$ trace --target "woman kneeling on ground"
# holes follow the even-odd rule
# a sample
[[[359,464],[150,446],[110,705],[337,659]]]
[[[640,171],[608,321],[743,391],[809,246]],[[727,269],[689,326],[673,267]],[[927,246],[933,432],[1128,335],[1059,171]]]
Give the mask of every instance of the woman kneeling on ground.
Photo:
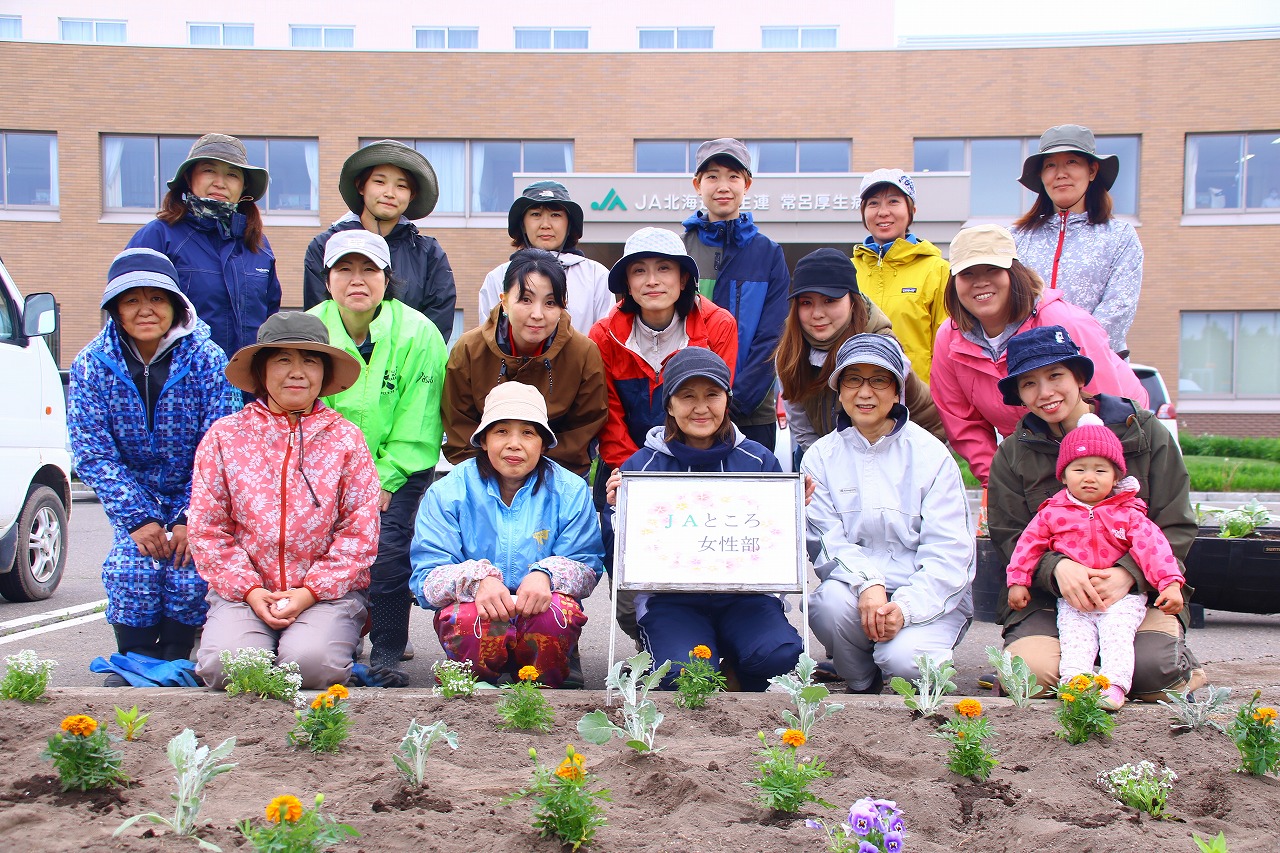
[[[506,381],[489,392],[480,422],[470,441],[481,453],[459,465],[429,489],[420,507],[410,554],[413,568],[410,586],[421,606],[436,611],[434,624],[448,659],[469,662],[476,677],[493,684],[529,665],[537,668],[540,684],[561,687],[569,673],[571,657],[587,619],[579,602],[593,591],[602,570],[603,548],[587,482],[543,454],[557,444],[549,425],[545,400],[535,387]]]
[[[712,665],[732,672],[742,690],[760,692],[768,687],[768,679],[793,669],[803,648],[801,638],[787,619],[778,596],[759,593],[729,594],[695,593],[642,593],[634,599],[641,640],[656,662],[670,660],[678,662],[662,685],[672,690],[682,662],[698,644],[710,647]],[[650,429],[644,447],[631,456],[609,479],[606,496],[611,508],[605,516],[606,535],[611,535],[613,508],[623,471],[694,472],[782,472],[776,457],[759,443],[744,437],[727,416],[731,387],[730,371],[724,360],[709,350],[692,347],[678,351],[665,365],[663,397],[667,424]]]
[[[991,541],[1007,560],[1039,507],[1065,486],[1055,475],[1062,437],[1076,427],[1082,415],[1092,412],[1120,439],[1127,474],[1139,482],[1138,497],[1147,504],[1147,517],[1162,530],[1185,577],[1184,561],[1198,528],[1189,496],[1189,475],[1175,441],[1154,415],[1130,398],[1084,392],[1096,368],[1062,327],[1047,326],[1013,336],[1008,347],[1009,376],[998,384],[1006,403],[1027,409],[1015,432],[1001,444],[993,460],[988,490],[988,512]],[[1126,554],[1112,567],[1092,569],[1051,551],[1037,565],[1028,606],[1012,611],[1003,592],[999,610],[1006,649],[1025,660],[1045,690],[1058,682],[1060,655],[1055,600],[1061,597],[1079,611],[1090,613],[1108,608],[1133,592],[1147,597],[1153,590],[1133,556]],[[1175,617],[1150,606],[1133,640],[1134,664],[1130,697],[1161,699],[1165,690],[1197,689],[1206,679],[1185,641],[1189,607]]]
[[[376,469],[361,431],[317,398],[349,389],[360,377],[360,364],[340,349],[330,346],[328,332],[320,318],[296,311],[272,315],[259,330],[257,343],[238,350],[225,370],[229,381],[258,398],[241,411],[216,422],[200,444],[195,458],[189,540],[200,574],[209,584],[209,612],[197,658],[196,673],[212,688],[226,686],[220,653],[258,647],[276,652],[278,663],[296,662],[307,690],[348,682],[354,650],[367,613],[366,590],[377,549],[381,490]]]
[[[919,676],[915,658],[924,653],[936,663],[949,659],[971,622],[975,543],[959,468],[943,444],[909,419],[903,394],[909,365],[897,340],[884,335],[861,334],[847,340],[838,353],[829,387],[838,391],[843,410],[836,431],[818,440],[804,457],[802,470],[813,478],[816,488],[807,513],[809,554],[821,583],[810,603],[810,628],[832,655],[836,671],[855,693],[879,693],[884,681],[898,675],[910,680]]]

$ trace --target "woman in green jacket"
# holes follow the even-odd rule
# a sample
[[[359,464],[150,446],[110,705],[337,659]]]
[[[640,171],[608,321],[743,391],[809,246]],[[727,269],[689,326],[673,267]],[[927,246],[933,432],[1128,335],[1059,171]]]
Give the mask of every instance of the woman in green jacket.
[[[441,398],[447,350],[438,328],[421,313],[396,300],[388,246],[382,237],[359,228],[332,234],[325,247],[324,273],[328,299],[311,309],[328,327],[331,343],[357,358],[362,365],[360,380],[352,387],[323,401],[363,431],[381,482],[381,522],[377,558],[371,567],[369,682],[380,686],[405,686],[408,678],[398,666],[408,641],[409,614],[413,601],[407,586],[410,575],[409,548],[419,501],[432,480],[442,443]]]
[[[1181,566],[1196,536],[1197,525],[1189,497],[1189,475],[1174,439],[1154,415],[1129,399],[1104,394],[1086,395],[1083,391],[1095,369],[1061,326],[1043,326],[1011,338],[1007,349],[1008,376],[998,383],[1007,405],[1023,405],[1028,411],[1012,434],[998,446],[987,485],[990,539],[1007,562],[1021,534],[1042,503],[1064,487],[1055,474],[1061,440],[1087,411],[1097,415],[1120,438],[1128,475],[1136,479],[1150,519],[1162,530]],[[999,614],[1006,649],[1023,658],[1046,690],[1057,682],[1060,655],[1056,619],[1056,599],[1063,598],[1084,612],[1105,608],[1135,589],[1145,592],[1151,589],[1132,556],[1126,555],[1110,568],[1091,569],[1051,551],[1037,565],[1029,605],[1021,610],[1010,610],[1004,582]],[[1184,641],[1190,608],[1173,617],[1149,606],[1134,641],[1135,665],[1130,697],[1160,699],[1166,690],[1193,690],[1205,683],[1204,672]]]

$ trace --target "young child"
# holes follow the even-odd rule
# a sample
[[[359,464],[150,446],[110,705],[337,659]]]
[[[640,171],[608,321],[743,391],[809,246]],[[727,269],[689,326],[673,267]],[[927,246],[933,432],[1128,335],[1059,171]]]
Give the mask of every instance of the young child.
[[[1138,483],[1127,475],[1121,442],[1096,415],[1085,414],[1062,441],[1055,473],[1067,487],[1043,503],[1019,539],[1007,569],[1009,606],[1020,611],[1030,602],[1029,582],[1042,556],[1051,550],[1090,568],[1108,568],[1130,553],[1149,583],[1160,591],[1155,606],[1169,615],[1179,614],[1185,604],[1181,587],[1186,581],[1163,533],[1146,515],[1146,503],[1137,497]],[[1103,610],[1084,612],[1059,598],[1057,622],[1061,647],[1060,680],[1091,671],[1100,653],[1101,670],[1112,683],[1103,693],[1103,706],[1113,711],[1123,705],[1132,680],[1134,661],[1134,637],[1146,613],[1146,596],[1135,591]]]
[[[705,209],[684,220],[684,245],[700,272],[698,284],[701,295],[732,314],[737,326],[737,359],[729,364],[734,374],[730,418],[746,437],[772,449],[776,438],[776,407],[774,355],[788,311],[790,278],[782,247],[759,231],[750,212],[741,212],[744,195],[752,185],[751,158],[746,145],[738,139],[723,138],[706,141],[698,148],[693,183]]]

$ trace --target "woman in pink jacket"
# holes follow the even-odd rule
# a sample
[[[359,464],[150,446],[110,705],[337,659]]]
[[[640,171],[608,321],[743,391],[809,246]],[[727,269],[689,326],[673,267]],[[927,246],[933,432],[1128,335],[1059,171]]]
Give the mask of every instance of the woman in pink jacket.
[[[960,231],[950,245],[951,276],[946,287],[946,305],[951,319],[942,326],[936,340],[930,386],[950,444],[967,461],[974,476],[985,486],[999,435],[1007,438],[1014,430],[1023,412],[1005,402],[997,384],[1007,373],[1005,350],[1009,340],[1017,333],[1040,326],[1062,325],[1096,367],[1092,379],[1085,388],[1086,393],[1102,392],[1132,399],[1145,408],[1149,396],[1128,364],[1112,352],[1106,333],[1090,314],[1064,301],[1058,291],[1043,292],[1043,280],[1018,260],[1014,239],[1004,227],[982,225]]]
[[[209,612],[197,658],[196,672],[211,688],[224,688],[222,653],[249,648],[274,650],[278,663],[297,662],[304,688],[314,689],[349,680],[358,636],[366,618],[366,591],[378,543],[380,483],[361,431],[316,398],[349,389],[360,376],[360,365],[342,350],[329,345],[327,329],[317,316],[294,312],[275,314],[260,327],[256,344],[239,349],[225,371],[233,385],[258,397],[241,411],[218,420],[205,435],[196,453],[189,526],[190,545],[200,575],[209,583]]]

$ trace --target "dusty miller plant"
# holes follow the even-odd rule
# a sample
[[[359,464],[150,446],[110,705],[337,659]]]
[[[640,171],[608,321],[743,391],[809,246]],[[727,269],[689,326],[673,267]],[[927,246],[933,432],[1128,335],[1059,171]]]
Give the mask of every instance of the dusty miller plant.
[[[455,751],[458,747],[457,733],[449,730],[443,721],[437,721],[429,726],[422,726],[413,719],[399,747],[400,754],[392,754],[393,762],[412,787],[419,788],[426,786],[426,764],[430,748],[438,741],[443,740]]]
[[[235,749],[236,737],[228,738],[215,748],[199,745],[192,729],[185,729],[170,740],[167,747],[167,757],[176,770],[177,793],[170,795],[175,802],[175,811],[172,819],[153,813],[144,813],[128,819],[112,835],[117,836],[144,818],[154,823],[168,827],[175,834],[194,838],[204,850],[220,851],[219,847],[197,836],[195,826],[201,805],[205,785],[214,778],[237,767],[236,763],[220,763]]]
[[[827,702],[830,692],[826,686],[812,682],[817,662],[806,654],[802,654],[794,671],[768,679],[770,684],[778,686],[789,695],[796,708],[795,714],[790,709],[782,711],[782,717],[788,728],[800,730],[808,739],[812,728],[816,723],[844,709],[844,704]],[[776,729],[776,734],[781,735],[786,729]]]
[[[1202,694],[1205,698],[1196,701],[1190,692],[1165,691],[1169,701],[1159,700],[1158,703],[1171,710],[1175,718],[1170,727],[1175,730],[1191,730],[1207,725],[1225,734],[1225,728],[1213,719],[1214,716],[1228,714],[1230,710],[1227,704],[1231,692],[1229,688],[1218,687],[1208,685]]]
[[[914,661],[920,673],[918,678],[911,682],[896,675],[890,682],[891,689],[903,697],[907,708],[918,713],[922,716],[929,716],[935,713],[942,707],[946,695],[956,692],[957,687],[953,681],[956,671],[949,659],[936,664],[926,653],[915,657]]]
[[[578,731],[588,741],[597,745],[604,745],[615,735],[638,752],[647,753],[661,751],[653,746],[656,729],[664,718],[648,695],[669,671],[673,662],[668,660],[646,675],[652,664],[652,659],[648,652],[642,651],[631,658],[615,663],[606,679],[606,688],[618,690],[621,696],[623,725],[619,726],[610,721],[605,711],[598,709],[587,714],[578,723]]]
[[[1036,678],[1023,658],[1011,655],[1008,651],[991,646],[986,649],[989,663],[995,670],[1003,692],[1019,708],[1025,708],[1029,706],[1031,698],[1040,690]]]

